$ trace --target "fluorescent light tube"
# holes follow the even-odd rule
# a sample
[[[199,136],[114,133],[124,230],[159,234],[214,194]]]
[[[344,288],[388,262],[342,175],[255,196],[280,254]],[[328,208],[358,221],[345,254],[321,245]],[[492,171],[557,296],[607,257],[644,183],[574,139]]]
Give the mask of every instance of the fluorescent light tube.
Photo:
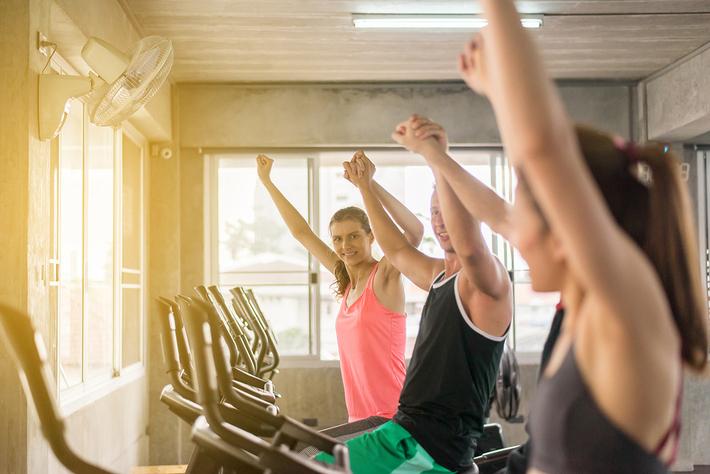
[[[422,29],[433,28],[444,28],[479,29],[485,27],[488,23],[486,19],[475,15],[406,15],[390,14],[388,15],[353,15],[353,23],[355,27],[372,28],[418,28]],[[540,28],[543,23],[542,16],[534,16],[521,19],[522,25],[527,28]]]

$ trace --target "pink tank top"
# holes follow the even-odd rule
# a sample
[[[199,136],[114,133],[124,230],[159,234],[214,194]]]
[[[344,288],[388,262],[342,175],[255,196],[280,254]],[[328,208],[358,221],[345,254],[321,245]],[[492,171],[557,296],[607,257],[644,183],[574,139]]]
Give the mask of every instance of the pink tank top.
[[[350,289],[350,284],[343,297],[340,309],[335,322],[338,347],[346,401],[350,422],[373,416],[391,418],[397,411],[399,397],[405,376],[404,357],[406,333],[406,315],[393,312],[386,308],[376,299],[373,289],[374,277],[378,267],[378,262],[370,275],[363,293],[351,306],[347,308],[347,300]]]

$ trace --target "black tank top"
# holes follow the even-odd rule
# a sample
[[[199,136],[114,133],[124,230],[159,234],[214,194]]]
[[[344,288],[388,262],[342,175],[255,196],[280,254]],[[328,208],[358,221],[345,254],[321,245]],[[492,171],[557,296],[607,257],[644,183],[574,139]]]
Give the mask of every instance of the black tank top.
[[[407,430],[438,464],[452,471],[458,471],[471,466],[477,438],[482,434],[485,407],[494,385],[507,334],[501,337],[491,336],[474,326],[463,309],[457,287],[458,273],[442,281],[443,271],[432,285],[422,312],[419,331],[399,401],[399,409],[392,420]]]
[[[553,376],[540,379],[534,398],[529,418],[531,456],[529,465],[548,474],[572,473],[577,474],[596,474],[600,473],[619,474],[668,474],[668,469],[655,455],[647,451],[612,424],[593,400],[577,367],[572,344],[563,362]]]

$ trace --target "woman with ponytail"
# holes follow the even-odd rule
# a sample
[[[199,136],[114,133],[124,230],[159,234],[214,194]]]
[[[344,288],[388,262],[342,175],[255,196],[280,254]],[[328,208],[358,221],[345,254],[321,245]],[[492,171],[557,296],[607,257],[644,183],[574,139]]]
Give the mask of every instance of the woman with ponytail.
[[[503,144],[519,178],[514,207],[514,243],[529,264],[533,288],[538,291],[561,291],[566,313],[563,328],[535,394],[530,415],[531,451],[528,473],[667,473],[675,457],[680,429],[680,411],[684,370],[704,371],[708,360],[708,305],[702,290],[687,191],[681,183],[677,160],[660,146],[650,145],[640,147],[609,135],[572,124],[553,82],[547,76],[533,42],[522,27],[512,0],[479,0],[490,25],[469,43],[458,61],[461,75],[472,89],[492,101]]]
[[[396,412],[405,374],[404,354],[406,333],[405,297],[401,273],[384,257],[378,261],[373,257],[371,247],[375,239],[370,227],[367,215],[362,209],[355,207],[343,208],[334,214],[328,226],[333,245],[332,249],[316,235],[305,220],[271,181],[270,176],[273,160],[261,154],[257,158],[257,174],[270,195],[291,233],[315,258],[335,276],[332,288],[341,305],[336,321],[336,334],[347,407],[350,422],[377,416],[383,420],[372,420],[375,425],[389,420]],[[417,247],[423,236],[423,225],[410,211],[383,188],[375,183],[376,192],[382,203],[413,246]]]

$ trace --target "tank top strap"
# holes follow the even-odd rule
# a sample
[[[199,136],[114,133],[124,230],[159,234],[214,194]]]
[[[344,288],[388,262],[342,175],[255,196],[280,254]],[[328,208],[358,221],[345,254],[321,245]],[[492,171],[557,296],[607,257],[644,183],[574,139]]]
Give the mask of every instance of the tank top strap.
[[[677,459],[681,429],[681,415],[683,392],[683,377],[681,376],[680,388],[678,393],[673,421],[667,433],[659,443],[654,452],[657,455],[661,453],[669,442],[673,443],[669,459],[668,460],[668,465],[672,465]]]
[[[374,279],[378,266],[379,266],[379,262],[377,262],[372,271],[370,276],[369,277],[366,285],[366,289],[370,289],[371,290],[373,289]]]

